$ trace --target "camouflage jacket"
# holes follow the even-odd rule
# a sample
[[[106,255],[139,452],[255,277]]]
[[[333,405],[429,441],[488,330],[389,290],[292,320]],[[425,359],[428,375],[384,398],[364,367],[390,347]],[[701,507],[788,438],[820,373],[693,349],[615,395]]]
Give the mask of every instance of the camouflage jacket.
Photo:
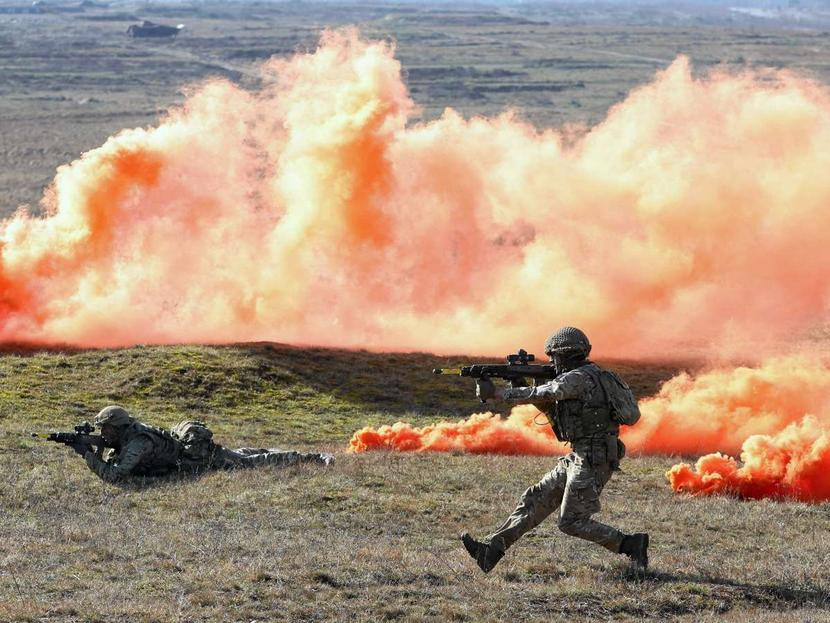
[[[618,435],[620,425],[613,421],[609,402],[599,378],[601,368],[592,362],[587,362],[577,368],[563,373],[547,383],[533,387],[511,388],[504,390],[502,398],[508,401],[533,404],[546,413],[559,440],[571,443],[575,449],[579,446],[590,446],[593,440]]]
[[[123,433],[117,446],[105,461],[91,452],[86,453],[85,460],[90,469],[105,481],[114,482],[130,477],[160,476],[176,472],[181,467],[182,444],[168,432],[139,422],[134,422]]]

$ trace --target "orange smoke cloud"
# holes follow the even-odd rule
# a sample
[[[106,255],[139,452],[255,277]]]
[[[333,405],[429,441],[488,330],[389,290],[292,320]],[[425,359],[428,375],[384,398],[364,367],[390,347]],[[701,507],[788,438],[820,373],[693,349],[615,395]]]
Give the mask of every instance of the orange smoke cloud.
[[[700,457],[694,469],[684,463],[673,466],[666,475],[673,489],[702,495],[729,494],[747,498],[775,497],[811,501],[830,500],[830,367],[823,358],[801,355],[768,360],[763,366],[707,373],[694,378],[684,374],[666,383],[657,396],[642,403],[643,424],[632,431],[628,440],[645,451],[699,453],[720,450],[736,455],[740,444],[740,466],[735,459],[717,452]]]
[[[758,334],[775,340],[811,325],[826,312],[830,286],[814,277],[830,270],[830,175],[830,98],[826,87],[785,72],[716,72],[698,79],[682,57],[611,110],[604,122],[576,137],[525,125],[512,114],[466,120],[451,110],[432,123],[411,125],[413,107],[391,45],[361,40],[354,31],[325,32],[317,51],[263,64],[266,87],[253,93],[220,79],[202,85],[154,128],[124,131],[60,170],[43,200],[46,216],[38,219],[22,211],[0,225],[0,339],[116,345],[144,342],[275,340],[337,346],[504,354],[520,345],[538,346],[556,325],[577,324],[586,330],[603,355],[661,354],[716,343],[735,353],[759,347]],[[534,321],[516,323],[516,309]]]
[[[675,491],[703,495],[726,494],[749,498],[785,498],[803,501],[830,501],[830,435],[826,426],[813,417],[807,416],[801,421],[791,425],[777,435],[755,435],[745,441],[741,455],[743,466],[739,467],[734,459],[719,453],[706,455],[698,459],[694,470],[685,463],[673,466],[666,475]]]
[[[808,414],[814,414],[823,427],[830,426],[830,368],[822,357],[805,354],[771,358],[757,366],[713,370],[695,375],[681,374],[666,382],[655,396],[640,402],[642,417],[639,423],[628,431],[625,440],[632,450],[650,453],[666,453],[697,454],[719,451],[737,455],[747,437],[754,435],[776,435]]]
[[[443,422],[418,428],[402,422],[377,428],[366,427],[354,433],[349,446],[350,452],[362,452],[370,450],[392,450],[422,452],[428,451],[437,452],[461,451],[475,454],[534,455],[544,456],[565,453],[565,446],[557,441],[545,418],[533,406],[520,406],[513,409],[507,419],[492,413],[479,413],[457,422]]]

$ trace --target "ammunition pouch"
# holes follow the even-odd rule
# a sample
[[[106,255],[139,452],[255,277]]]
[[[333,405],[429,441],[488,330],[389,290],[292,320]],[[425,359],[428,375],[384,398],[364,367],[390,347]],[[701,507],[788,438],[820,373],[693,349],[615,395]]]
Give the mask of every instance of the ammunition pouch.
[[[609,465],[613,471],[618,470],[620,461],[625,454],[625,446],[614,432],[600,436],[596,436],[574,445],[578,447],[583,448],[587,455],[588,460],[592,466],[596,466]]]
[[[558,402],[554,416],[550,418],[553,424],[555,434],[560,441],[576,442],[582,439],[603,436],[610,434],[616,435],[619,429],[619,425],[611,420],[610,410],[606,406],[592,407],[584,407],[579,400]]]
[[[608,442],[608,462],[612,470],[617,472],[620,468],[620,462],[624,457],[626,453],[626,448],[623,442],[615,435],[613,436],[609,435],[607,440]]]
[[[595,438],[591,440],[588,457],[591,465],[596,466],[602,465],[608,462],[609,456],[609,449],[607,441],[605,438]]]

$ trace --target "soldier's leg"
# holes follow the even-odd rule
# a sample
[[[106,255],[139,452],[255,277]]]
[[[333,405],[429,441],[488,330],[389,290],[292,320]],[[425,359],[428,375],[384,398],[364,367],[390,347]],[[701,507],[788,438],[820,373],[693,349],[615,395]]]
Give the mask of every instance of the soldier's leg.
[[[525,491],[517,507],[502,525],[493,533],[479,542],[467,533],[461,535],[462,544],[481,569],[486,573],[493,569],[498,562],[504,555],[505,551],[525,533],[537,525],[558,508],[563,496],[566,480],[567,467],[571,457],[562,457],[556,468],[544,476],[540,482]]]
[[[619,553],[622,542],[625,535],[618,529],[596,521],[590,518],[601,509],[599,497],[604,486],[610,478],[611,472],[610,466],[606,464],[592,466],[582,457],[577,457],[569,466],[567,473],[567,480],[561,505],[558,526],[563,533],[596,543],[615,553]]]
[[[265,452],[265,460],[267,464],[274,465],[292,465],[298,463],[312,463],[327,466],[334,463],[334,455],[325,453],[303,453],[292,451],[286,451],[271,449]]]
[[[293,451],[267,450],[244,448],[233,450],[222,448],[222,463],[234,467],[258,467],[264,465],[281,466],[288,466],[300,463],[314,463],[328,465],[334,460],[331,455],[315,453],[301,453]]]
[[[558,509],[563,499],[566,482],[568,466],[572,460],[569,455],[560,459],[555,469],[548,473],[536,484],[528,488],[523,494],[516,508],[500,527],[483,540],[504,551],[514,544],[522,535],[535,527],[551,514]]]

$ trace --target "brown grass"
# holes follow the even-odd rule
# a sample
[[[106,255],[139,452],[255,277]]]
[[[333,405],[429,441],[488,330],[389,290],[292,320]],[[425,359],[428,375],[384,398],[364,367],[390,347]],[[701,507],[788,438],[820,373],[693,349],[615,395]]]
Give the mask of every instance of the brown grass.
[[[678,497],[668,491],[662,475],[670,459],[633,459],[604,495],[603,519],[629,530],[648,530],[653,537],[652,570],[643,580],[631,574],[623,560],[597,547],[559,534],[554,521],[546,522],[519,542],[490,576],[481,575],[455,538],[462,528],[483,534],[503,519],[523,489],[551,466],[550,459],[381,454],[340,456],[334,469],[299,468],[213,474],[194,482],[171,480],[145,489],[117,488],[99,483],[77,459],[39,446],[33,451],[7,454],[6,478],[0,484],[4,538],[0,559],[0,620],[137,621],[405,620],[409,621],[562,620],[712,619],[729,612],[729,620],[827,620],[830,604],[828,558],[830,515],[824,506]]]
[[[559,533],[555,521],[547,521],[520,541],[490,575],[481,574],[459,545],[458,532],[488,533],[510,512],[522,491],[554,466],[554,458],[342,453],[351,432],[366,421],[391,422],[402,417],[424,422],[475,408],[469,383],[434,377],[427,372],[440,358],[420,354],[390,355],[244,344],[236,347],[167,347],[0,356],[0,455],[5,463],[0,483],[0,621],[464,621],[639,620],[830,621],[830,506],[684,497],[671,493],[663,476],[673,457],[629,458],[604,492],[601,518],[627,531],[647,530],[652,536],[652,570],[644,579],[632,574],[621,557]],[[194,481],[171,479],[140,486],[115,487],[101,483],[69,449],[28,438],[27,432],[67,426],[116,396],[155,423],[170,423],[208,409],[221,442],[321,449],[339,454],[332,469],[305,467],[211,474]],[[640,382],[641,391],[654,391],[666,368],[616,364]],[[446,406],[431,413],[414,411],[425,387],[429,396],[445,396]],[[312,379],[330,379],[349,368],[360,372],[349,390]],[[226,383],[211,384],[215,373]]]

